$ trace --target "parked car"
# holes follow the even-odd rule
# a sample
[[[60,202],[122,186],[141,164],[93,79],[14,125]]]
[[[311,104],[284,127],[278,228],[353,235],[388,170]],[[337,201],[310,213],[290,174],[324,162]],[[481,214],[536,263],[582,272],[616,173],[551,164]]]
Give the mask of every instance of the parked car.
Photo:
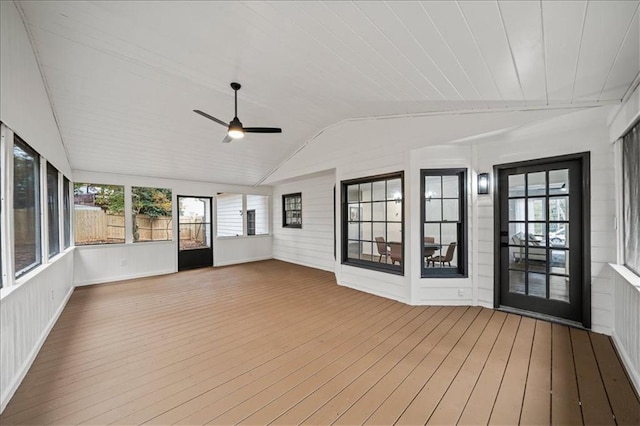
[[[558,230],[553,232],[549,232],[549,239],[550,245],[565,246],[566,244],[566,228],[563,227]]]

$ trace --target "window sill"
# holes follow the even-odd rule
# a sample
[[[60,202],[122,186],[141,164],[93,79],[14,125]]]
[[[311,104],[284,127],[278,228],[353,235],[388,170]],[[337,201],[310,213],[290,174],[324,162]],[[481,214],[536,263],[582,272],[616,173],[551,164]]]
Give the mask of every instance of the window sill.
[[[257,235],[248,235],[228,236],[224,236],[216,237],[216,240],[226,240],[243,239],[264,238],[268,237],[272,237],[272,234],[261,234]]]
[[[629,269],[623,265],[615,264],[610,263],[609,265],[622,277],[632,286],[640,291],[640,276],[637,275]]]
[[[5,287],[0,288],[0,300],[2,300],[22,286],[44,271],[52,265],[70,253],[73,253],[74,247],[72,246],[57,254],[53,257],[46,263],[39,265],[30,271],[16,279],[15,280],[12,285]]]
[[[346,260],[342,262],[342,265],[352,267],[369,270],[371,271],[391,274],[393,275],[404,276],[404,272],[402,266],[393,269],[389,267],[380,266],[374,263],[353,261],[354,260]]]

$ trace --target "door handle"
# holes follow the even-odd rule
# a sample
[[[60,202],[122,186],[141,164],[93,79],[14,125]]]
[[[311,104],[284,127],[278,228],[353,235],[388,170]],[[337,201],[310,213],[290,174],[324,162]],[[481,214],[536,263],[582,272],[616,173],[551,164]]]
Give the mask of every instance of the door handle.
[[[506,242],[501,242],[500,245],[500,247],[507,247],[510,245]]]

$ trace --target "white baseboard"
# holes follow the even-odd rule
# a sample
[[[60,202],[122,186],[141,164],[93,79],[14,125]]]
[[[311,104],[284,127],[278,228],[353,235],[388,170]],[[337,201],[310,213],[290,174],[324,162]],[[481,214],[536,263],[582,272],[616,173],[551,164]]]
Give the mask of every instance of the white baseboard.
[[[615,331],[611,334],[616,350],[620,356],[632,383],[635,388],[637,394],[640,395],[640,373],[633,364],[626,351],[624,347],[620,341]]]
[[[266,256],[264,257],[258,257],[245,259],[241,259],[221,262],[215,262],[215,258],[214,261],[214,267],[224,266],[228,266],[233,265],[259,261],[270,260],[274,258],[271,256]]]
[[[173,269],[169,270],[165,270],[155,271],[151,273],[147,272],[135,274],[130,274],[119,276],[100,279],[91,280],[82,282],[76,282],[73,284],[77,287],[106,283],[114,282],[147,277],[170,274],[177,272],[176,270]]]
[[[63,311],[71,296],[75,287],[71,287],[65,297],[48,324],[41,334],[38,340],[30,352],[27,358],[22,365],[18,373],[9,385],[4,394],[0,396],[0,414],[4,411],[9,402],[19,387],[34,361],[52,329]]]
[[[278,260],[285,262],[299,265],[316,269],[334,273],[335,271],[335,265],[333,264],[329,267],[323,267],[319,265],[307,262],[289,259],[287,258],[278,257],[274,256],[273,259]]]

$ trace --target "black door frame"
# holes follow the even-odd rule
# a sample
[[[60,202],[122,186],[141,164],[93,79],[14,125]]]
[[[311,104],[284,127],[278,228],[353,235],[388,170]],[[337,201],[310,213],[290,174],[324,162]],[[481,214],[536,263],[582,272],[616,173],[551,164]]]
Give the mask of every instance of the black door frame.
[[[501,224],[499,184],[499,175],[501,170],[519,167],[542,165],[543,164],[578,160],[581,165],[582,189],[582,246],[581,250],[582,262],[582,325],[586,328],[591,328],[591,248],[590,171],[590,152],[578,153],[523,161],[497,165],[493,166],[494,240],[494,308],[501,308],[500,291],[501,279],[501,243],[500,232]]]
[[[214,243],[213,234],[213,197],[209,196],[178,195],[177,195],[176,201],[179,209],[179,202],[180,198],[209,199],[209,214],[210,220],[209,225],[209,236],[211,243],[211,247],[206,249],[184,250],[184,252],[203,251],[207,250],[210,254],[209,258],[211,263],[206,265],[202,264],[184,265],[180,267],[181,250],[180,249],[180,214],[178,211],[177,230],[178,237],[177,248],[177,261],[178,271],[193,269],[203,267],[209,267],[213,266],[213,241]]]

